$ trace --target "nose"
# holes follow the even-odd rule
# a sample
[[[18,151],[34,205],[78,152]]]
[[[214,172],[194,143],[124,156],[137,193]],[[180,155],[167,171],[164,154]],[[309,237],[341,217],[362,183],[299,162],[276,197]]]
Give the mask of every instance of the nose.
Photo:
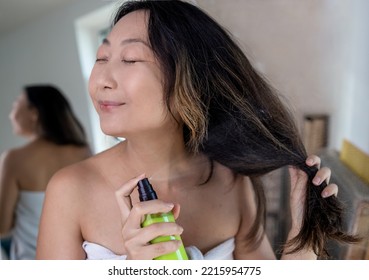
[[[8,117],[12,122],[15,118],[15,108],[14,106],[8,115]]]
[[[8,117],[9,115],[10,120],[11,119],[14,117],[15,113],[15,112],[17,109],[18,105],[18,101],[17,100],[12,103],[12,107],[10,111]]]
[[[92,72],[91,79],[93,80],[90,82],[95,82],[97,87],[101,90],[110,89],[115,89],[117,86],[117,81],[115,75],[114,76],[113,65],[110,63],[105,63],[107,64],[95,66]]]

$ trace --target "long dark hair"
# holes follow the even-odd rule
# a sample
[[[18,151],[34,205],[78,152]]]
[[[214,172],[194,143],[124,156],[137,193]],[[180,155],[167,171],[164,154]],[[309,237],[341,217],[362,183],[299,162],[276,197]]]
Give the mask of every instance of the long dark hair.
[[[229,33],[204,12],[189,3],[178,1],[130,1],[122,4],[118,10],[113,21],[113,25],[128,13],[142,9],[148,13],[148,40],[153,51],[161,65],[164,76],[165,101],[170,112],[178,112],[184,125],[184,139],[188,150],[194,153],[202,152],[211,160],[223,164],[238,174],[249,176],[252,180],[256,195],[258,211],[251,230],[246,238],[250,244],[260,242],[262,234],[260,225],[265,223],[266,202],[259,176],[287,165],[297,166],[308,174],[304,219],[300,232],[288,245],[290,253],[306,248],[312,248],[317,255],[322,256],[326,255],[325,244],[327,238],[345,242],[357,242],[356,237],[344,233],[342,229],[342,206],[336,197],[322,198],[320,194],[326,183],[317,188],[311,181],[318,169],[309,167],[305,163],[307,155],[292,116],[275,91],[269,84],[253,67],[243,52],[231,37]]]
[[[23,87],[30,106],[36,109],[38,113],[39,132],[43,138],[59,145],[65,145],[70,144],[80,146],[85,146],[87,145],[85,133],[83,127],[74,114],[68,101],[58,88],[52,85],[31,85]]]

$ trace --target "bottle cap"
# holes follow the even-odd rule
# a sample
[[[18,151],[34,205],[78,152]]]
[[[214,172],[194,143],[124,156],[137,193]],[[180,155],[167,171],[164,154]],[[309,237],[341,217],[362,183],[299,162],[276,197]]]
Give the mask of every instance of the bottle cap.
[[[145,201],[157,199],[157,197],[156,193],[147,178],[144,178],[138,182],[138,187],[139,197],[140,201]]]

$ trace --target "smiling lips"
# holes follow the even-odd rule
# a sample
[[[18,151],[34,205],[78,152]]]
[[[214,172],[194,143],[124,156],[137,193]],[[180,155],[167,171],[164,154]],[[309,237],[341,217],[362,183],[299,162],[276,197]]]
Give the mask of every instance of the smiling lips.
[[[98,101],[99,106],[102,112],[103,111],[110,111],[123,105],[125,105],[125,103],[121,102],[109,101],[101,100],[103,101]]]

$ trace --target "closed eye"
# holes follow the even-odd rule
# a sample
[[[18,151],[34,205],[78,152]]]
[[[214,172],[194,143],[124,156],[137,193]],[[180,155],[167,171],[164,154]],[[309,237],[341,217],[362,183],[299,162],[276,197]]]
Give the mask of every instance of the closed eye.
[[[125,59],[124,59],[121,61],[127,64],[133,64],[137,62],[139,62],[139,60]]]
[[[97,58],[96,61],[97,63],[102,62],[107,62],[107,59],[105,58]]]

